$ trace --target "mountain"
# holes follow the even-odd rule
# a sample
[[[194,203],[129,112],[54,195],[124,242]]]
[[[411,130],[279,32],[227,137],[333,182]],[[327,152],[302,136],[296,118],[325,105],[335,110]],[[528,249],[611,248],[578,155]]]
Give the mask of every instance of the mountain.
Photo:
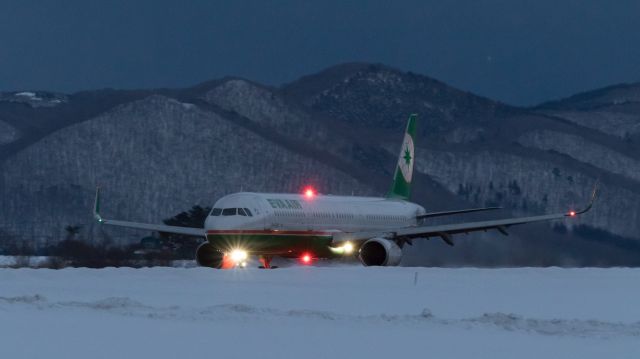
[[[3,145],[11,143],[16,141],[17,140],[19,135],[17,129],[5,122],[0,121],[0,145]]]
[[[401,71],[378,64],[351,63],[339,65],[279,87],[266,86],[244,79],[230,77],[203,83],[190,88],[128,91],[105,90],[66,94],[35,92],[0,94],[0,236],[41,243],[63,239],[65,225],[83,225],[86,236],[98,240],[106,236],[124,241],[136,241],[142,233],[94,226],[89,212],[96,184],[104,187],[104,216],[158,222],[196,204],[209,205],[224,194],[241,190],[264,191],[297,191],[307,184],[314,184],[322,193],[380,195],[387,191],[406,118],[411,113],[420,113],[414,200],[432,210],[501,204],[506,210],[493,216],[524,215],[565,210],[585,204],[597,179],[601,184],[601,197],[593,210],[577,221],[529,226],[513,230],[509,238],[493,233],[457,237],[459,245],[453,250],[433,241],[420,243],[407,251],[407,263],[442,265],[458,264],[477,265],[639,264],[640,238],[640,117],[639,85],[624,85],[603,89],[530,108],[515,107],[453,88],[427,76]],[[470,215],[449,220],[488,218],[481,215]]]
[[[640,83],[612,86],[575,95],[565,99],[541,104],[536,110],[588,128],[592,128],[627,142],[640,142]]]

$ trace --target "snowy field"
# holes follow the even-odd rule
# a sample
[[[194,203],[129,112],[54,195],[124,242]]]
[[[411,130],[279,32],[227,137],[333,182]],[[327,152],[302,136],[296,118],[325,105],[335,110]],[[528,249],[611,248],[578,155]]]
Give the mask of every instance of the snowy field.
[[[92,269],[0,269],[0,358],[348,358],[640,358],[640,269],[463,269],[343,267],[296,267],[267,270],[250,269],[221,271],[198,268]]]

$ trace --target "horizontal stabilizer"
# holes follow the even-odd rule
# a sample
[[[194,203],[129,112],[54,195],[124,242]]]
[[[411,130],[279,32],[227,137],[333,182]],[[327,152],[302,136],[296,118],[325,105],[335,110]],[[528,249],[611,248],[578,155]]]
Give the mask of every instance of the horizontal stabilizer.
[[[423,219],[435,217],[452,215],[459,214],[476,212],[493,210],[502,209],[502,207],[486,207],[482,208],[467,209],[448,211],[436,212],[428,213],[416,216],[416,219]]]

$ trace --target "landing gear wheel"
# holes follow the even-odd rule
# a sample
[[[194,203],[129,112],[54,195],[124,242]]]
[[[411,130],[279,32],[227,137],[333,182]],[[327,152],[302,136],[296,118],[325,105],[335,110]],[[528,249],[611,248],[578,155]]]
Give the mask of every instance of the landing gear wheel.
[[[259,259],[262,265],[258,267],[261,269],[274,269],[278,267],[276,266],[272,267],[271,264],[271,262],[273,258],[272,256],[260,256],[260,258]]]

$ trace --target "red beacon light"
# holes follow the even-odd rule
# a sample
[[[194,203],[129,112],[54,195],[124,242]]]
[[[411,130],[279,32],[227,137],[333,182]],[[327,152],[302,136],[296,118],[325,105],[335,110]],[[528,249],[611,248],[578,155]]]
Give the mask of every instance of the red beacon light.
[[[316,196],[316,194],[315,190],[311,187],[308,187],[304,189],[303,193],[306,198],[312,198]]]
[[[312,256],[308,253],[304,253],[300,258],[301,262],[304,264],[310,264],[312,260]]]
[[[576,212],[572,210],[572,211],[569,212],[569,216],[572,217],[576,216]]]

